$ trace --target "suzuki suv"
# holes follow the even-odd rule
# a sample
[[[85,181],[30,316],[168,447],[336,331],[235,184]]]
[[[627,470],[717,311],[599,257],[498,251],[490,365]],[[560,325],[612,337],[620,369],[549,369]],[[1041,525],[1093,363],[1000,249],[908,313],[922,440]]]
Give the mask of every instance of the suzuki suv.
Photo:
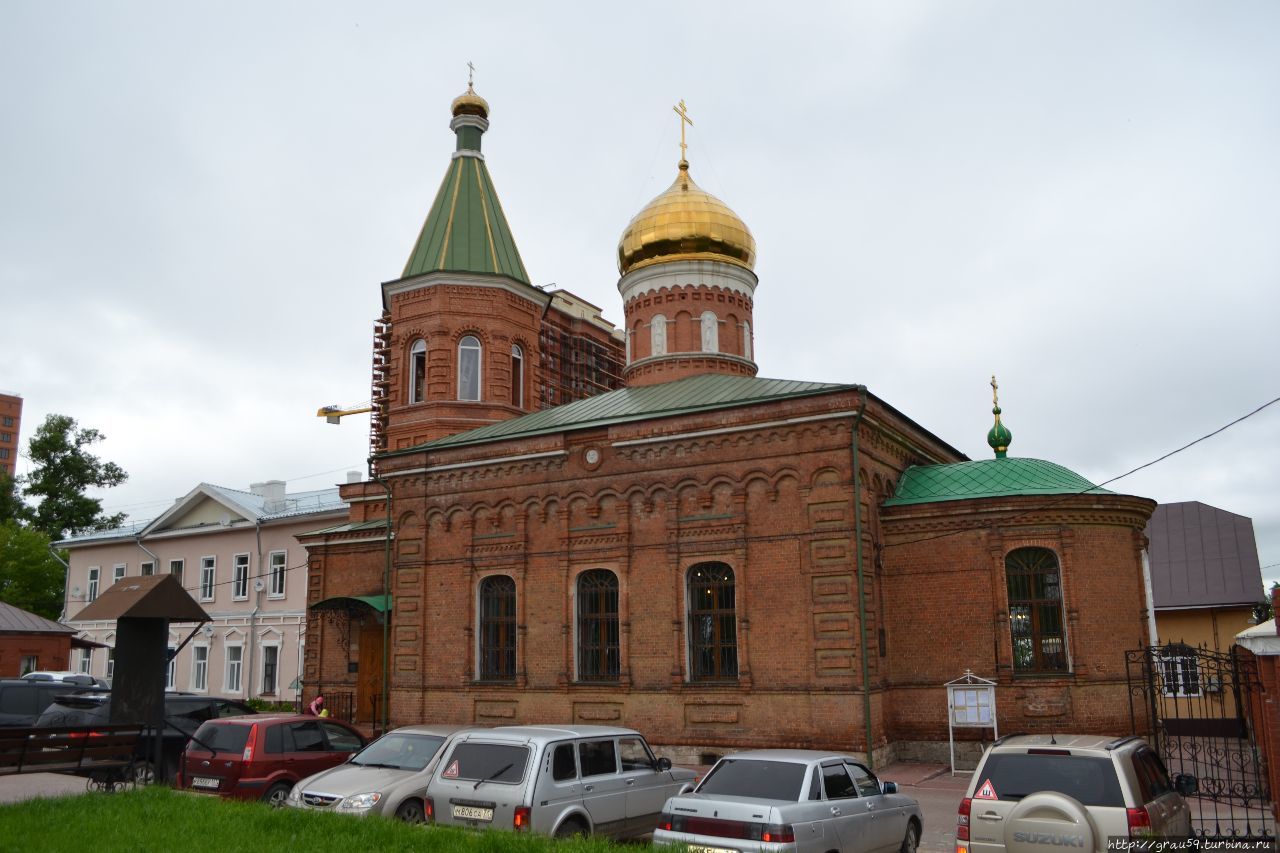
[[[1148,743],[1135,735],[1121,738],[1087,735],[1017,735],[999,739],[985,751],[959,808],[955,853],[1042,853],[1051,846],[1105,852],[1108,837],[1189,837],[1192,833],[1190,811],[1183,797],[1198,790],[1194,776],[1178,775],[1172,782],[1161,760]]]

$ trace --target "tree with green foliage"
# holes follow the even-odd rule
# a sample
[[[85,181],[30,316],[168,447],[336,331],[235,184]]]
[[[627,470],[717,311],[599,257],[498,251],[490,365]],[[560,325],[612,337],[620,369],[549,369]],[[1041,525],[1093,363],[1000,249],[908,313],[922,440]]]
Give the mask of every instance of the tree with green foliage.
[[[119,526],[125,518],[124,512],[110,516],[103,515],[101,501],[86,495],[85,490],[90,487],[107,488],[119,485],[127,480],[127,473],[117,464],[104,461],[86,449],[104,440],[105,436],[95,429],[79,427],[74,419],[65,415],[49,414],[29,441],[27,457],[34,467],[32,473],[24,478],[23,494],[38,499],[38,503],[26,511],[29,524],[56,542],[70,535]]]
[[[0,523],[7,522],[19,522],[27,516],[28,509],[20,497],[18,480],[4,471],[0,471]]]
[[[52,619],[57,619],[62,609],[65,580],[65,567],[50,553],[50,539],[39,530],[21,526],[13,520],[0,522],[0,600],[19,608]]]

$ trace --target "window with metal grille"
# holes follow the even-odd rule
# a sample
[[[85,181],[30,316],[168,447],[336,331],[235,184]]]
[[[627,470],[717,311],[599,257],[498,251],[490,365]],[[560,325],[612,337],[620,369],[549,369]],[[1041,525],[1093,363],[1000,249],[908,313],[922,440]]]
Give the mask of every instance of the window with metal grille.
[[[620,671],[619,630],[619,585],[617,576],[612,572],[601,568],[580,573],[577,583],[578,678],[584,681],[605,681],[617,679]]]
[[[736,641],[736,613],[734,572],[728,565],[716,562],[696,564],[688,571],[690,677],[695,680],[731,680],[737,678],[738,672]]]
[[[1048,549],[1030,547],[1013,550],[1005,558],[1014,672],[1022,674],[1068,671],[1059,565],[1056,555]]]
[[[485,578],[480,585],[480,622],[479,626],[480,640],[480,680],[507,680],[515,678],[516,626],[516,586],[514,580],[507,576],[499,575]]]
[[[1198,696],[1202,693],[1197,657],[1193,648],[1184,644],[1172,644],[1162,647],[1158,660],[1163,694],[1172,697],[1183,697]]]

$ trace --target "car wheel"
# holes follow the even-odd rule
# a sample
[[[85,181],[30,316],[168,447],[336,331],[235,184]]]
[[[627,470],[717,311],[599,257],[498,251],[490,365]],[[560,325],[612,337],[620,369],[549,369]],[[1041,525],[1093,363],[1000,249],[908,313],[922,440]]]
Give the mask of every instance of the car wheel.
[[[283,806],[292,788],[292,784],[281,782],[273,785],[267,790],[262,799],[269,805],[277,808]]]
[[[421,801],[414,799],[409,799],[402,803],[396,811],[395,817],[404,822],[412,824],[418,824],[423,822],[424,818],[423,807]]]
[[[580,820],[576,818],[570,818],[561,824],[554,833],[554,837],[562,839],[578,836],[585,836],[589,834],[587,826]]]
[[[909,822],[905,836],[900,849],[900,853],[916,853],[919,841],[919,831],[914,823]]]

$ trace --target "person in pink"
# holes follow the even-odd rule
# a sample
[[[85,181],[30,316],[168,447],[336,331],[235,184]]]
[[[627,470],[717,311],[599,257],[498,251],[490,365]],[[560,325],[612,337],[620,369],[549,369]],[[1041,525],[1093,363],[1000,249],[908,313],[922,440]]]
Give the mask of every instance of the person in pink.
[[[315,716],[328,716],[327,710],[324,706],[324,699],[322,695],[317,695],[308,706],[308,714]]]

